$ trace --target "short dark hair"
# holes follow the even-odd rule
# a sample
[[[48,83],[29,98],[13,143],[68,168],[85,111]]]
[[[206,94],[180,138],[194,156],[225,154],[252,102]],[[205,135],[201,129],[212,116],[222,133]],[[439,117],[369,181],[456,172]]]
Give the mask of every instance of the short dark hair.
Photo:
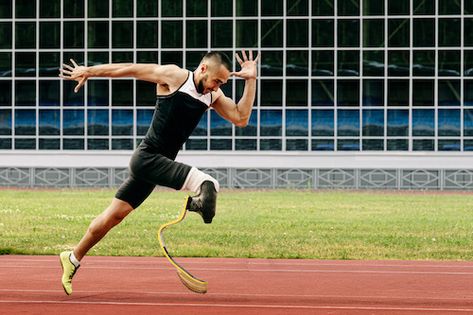
[[[219,63],[223,65],[224,65],[227,70],[232,71],[232,62],[228,55],[222,52],[216,51],[212,51],[214,52],[210,52],[206,53],[202,59],[202,61],[206,59],[213,59],[217,61]]]

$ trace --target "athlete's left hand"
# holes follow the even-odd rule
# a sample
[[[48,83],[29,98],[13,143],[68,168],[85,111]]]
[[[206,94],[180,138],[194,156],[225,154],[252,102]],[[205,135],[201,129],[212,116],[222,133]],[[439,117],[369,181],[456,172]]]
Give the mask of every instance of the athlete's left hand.
[[[70,59],[71,62],[73,66],[67,65],[68,64],[63,64],[63,68],[62,68],[58,71],[60,71],[59,77],[60,77],[67,80],[73,80],[78,82],[78,83],[74,89],[74,91],[76,94],[83,85],[84,85],[88,78],[87,73],[87,67],[83,66],[79,66],[73,59]]]
[[[257,64],[260,58],[260,54],[258,52],[258,55],[253,60],[253,53],[250,49],[248,58],[246,53],[243,49],[241,53],[243,59],[241,59],[238,53],[234,54],[236,55],[236,59],[240,65],[241,66],[241,70],[237,72],[233,72],[230,74],[241,78],[242,78],[246,80],[251,79],[256,79],[257,75]]]

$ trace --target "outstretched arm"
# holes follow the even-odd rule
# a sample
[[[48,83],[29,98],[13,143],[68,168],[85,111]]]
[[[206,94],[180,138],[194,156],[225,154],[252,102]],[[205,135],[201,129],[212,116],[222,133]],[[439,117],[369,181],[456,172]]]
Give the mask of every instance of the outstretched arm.
[[[59,76],[64,79],[77,81],[78,83],[74,90],[76,94],[89,78],[96,77],[132,77],[141,80],[162,84],[169,84],[169,80],[176,77],[176,73],[183,69],[173,65],[141,64],[124,63],[108,64],[86,67],[88,66],[79,66],[75,61],[71,59],[72,66],[64,64],[60,72]]]
[[[249,52],[249,57],[247,57],[246,52],[242,51],[242,60],[238,54],[236,54],[236,58],[241,67],[241,71],[230,73],[233,75],[245,79],[245,85],[242,97],[237,105],[232,99],[225,96],[220,89],[216,92],[216,99],[212,106],[221,116],[230,121],[237,126],[241,127],[245,127],[248,123],[251,113],[255,97],[256,91],[257,65],[260,56],[258,55],[254,60],[252,51]]]

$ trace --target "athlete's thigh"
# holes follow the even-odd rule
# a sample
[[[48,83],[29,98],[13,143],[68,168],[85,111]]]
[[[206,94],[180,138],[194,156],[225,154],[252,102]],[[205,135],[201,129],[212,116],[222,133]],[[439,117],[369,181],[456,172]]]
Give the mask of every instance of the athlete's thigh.
[[[145,152],[139,152],[134,155],[130,163],[130,170],[135,178],[157,185],[163,186],[176,189],[181,189],[189,172],[190,172],[191,168],[190,166],[170,159],[160,154]]]
[[[151,193],[154,189],[155,185],[146,181],[138,179],[130,175],[122,184],[119,188],[115,196],[118,199],[127,202],[135,210]]]

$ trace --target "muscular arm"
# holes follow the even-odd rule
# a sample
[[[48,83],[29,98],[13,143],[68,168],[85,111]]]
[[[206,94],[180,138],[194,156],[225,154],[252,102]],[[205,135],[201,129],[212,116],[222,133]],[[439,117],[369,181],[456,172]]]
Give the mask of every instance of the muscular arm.
[[[87,79],[95,77],[109,77],[113,78],[126,77],[130,77],[159,84],[173,85],[183,79],[187,75],[187,71],[182,69],[177,66],[173,65],[141,64],[123,63],[98,65],[89,67],[76,65],[75,61],[71,60],[73,66],[71,66],[64,64],[63,67],[60,71],[60,77],[65,79],[78,81],[78,83],[74,90],[76,92],[84,85]]]
[[[242,50],[243,61],[237,54],[236,58],[241,67],[241,71],[232,73],[234,75],[245,79],[245,84],[243,94],[237,105],[232,99],[225,96],[220,89],[215,93],[215,101],[212,106],[220,115],[237,126],[242,127],[247,126],[251,113],[256,93],[256,86],[257,64],[259,58],[259,54],[253,61],[253,55],[250,50],[249,58],[247,58],[246,53]]]
[[[158,83],[163,83],[161,79],[170,69],[170,66],[162,66],[154,64],[137,64],[120,63],[116,64],[108,64],[86,67],[85,74],[88,77],[113,77],[111,78],[120,77],[132,77],[141,80]]]
[[[256,79],[249,79],[245,81],[245,85],[242,97],[238,103],[236,103],[231,99],[225,96],[220,89],[216,93],[216,100],[212,106],[221,116],[230,121],[234,124],[239,127],[246,127],[250,118],[255,98],[256,90]]]

